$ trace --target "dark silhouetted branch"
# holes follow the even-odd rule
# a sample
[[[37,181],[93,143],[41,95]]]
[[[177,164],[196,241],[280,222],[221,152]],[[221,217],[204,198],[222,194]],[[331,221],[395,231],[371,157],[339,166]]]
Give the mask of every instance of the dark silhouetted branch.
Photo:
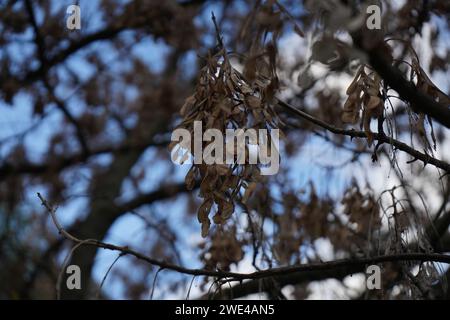
[[[444,161],[435,158],[419,151],[402,142],[379,133],[372,133],[374,140],[389,144],[400,150],[409,154],[416,159],[420,160],[425,164],[431,164],[447,172],[450,172],[450,164]],[[335,127],[302,111],[283,101],[278,100],[278,103],[281,107],[290,111],[296,115],[335,134],[345,135],[354,138],[368,138],[364,131],[349,130]]]
[[[390,87],[397,91],[401,98],[409,102],[416,112],[421,112],[430,116],[444,126],[450,129],[450,108],[437,102],[417,89],[413,83],[404,78],[398,68],[394,67],[386,60],[385,56],[382,51],[381,53],[382,47],[363,39],[363,37],[368,37],[372,35],[369,33],[359,33],[352,36],[356,46],[367,54],[369,59],[370,64],[373,68],[386,82]]]
[[[365,258],[359,258],[345,259],[327,262],[306,264],[274,268],[250,273],[241,273],[200,269],[192,269],[169,263],[144,255],[126,246],[118,246],[93,239],[80,239],[67,232],[60,224],[56,216],[56,209],[52,206],[38,193],[38,196],[42,204],[50,214],[55,225],[61,235],[77,244],[81,244],[120,252],[126,255],[130,255],[164,269],[170,270],[185,274],[203,276],[207,276],[225,279],[226,277],[230,281],[240,281],[248,279],[257,280],[272,277],[284,277],[300,273],[307,273],[315,272],[328,273],[328,276],[340,269],[350,270],[349,273],[356,272],[367,265],[385,262],[404,261],[430,261],[446,263],[450,263],[450,256],[442,254],[412,253],[405,253]]]

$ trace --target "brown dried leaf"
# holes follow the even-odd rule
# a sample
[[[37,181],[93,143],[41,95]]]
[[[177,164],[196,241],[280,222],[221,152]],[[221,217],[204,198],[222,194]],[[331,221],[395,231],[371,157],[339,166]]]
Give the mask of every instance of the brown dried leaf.
[[[200,223],[203,223],[208,220],[208,216],[210,212],[212,206],[214,202],[213,201],[211,198],[207,198],[209,199],[205,199],[199,208],[197,216]]]
[[[257,184],[255,182],[251,182],[246,189],[244,194],[242,198],[242,203],[246,204],[249,198],[252,194],[256,188]]]
[[[253,109],[260,108],[261,106],[261,100],[257,97],[249,95],[250,96],[246,96],[246,101],[249,107]]]
[[[190,112],[194,105],[195,105],[196,101],[195,95],[192,95],[187,98],[186,98],[185,102],[182,107],[180,111],[180,115],[184,117],[185,116]]]
[[[195,179],[197,168],[193,165],[190,169],[185,178],[186,189],[191,190],[194,188],[195,184]]]

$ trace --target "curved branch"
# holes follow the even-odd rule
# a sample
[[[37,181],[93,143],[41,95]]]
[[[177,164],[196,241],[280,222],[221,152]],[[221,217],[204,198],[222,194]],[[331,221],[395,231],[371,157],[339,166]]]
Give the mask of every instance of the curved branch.
[[[191,269],[149,257],[125,246],[119,246],[92,239],[83,240],[77,238],[65,231],[58,221],[56,215],[56,211],[38,192],[38,196],[42,204],[50,214],[60,234],[77,244],[81,244],[120,252],[125,255],[130,255],[161,268],[170,270],[185,274],[201,276],[207,276],[219,278],[228,278],[232,281],[240,281],[248,279],[256,280],[273,277],[285,277],[290,275],[316,273],[330,274],[342,269],[352,272],[357,272],[365,267],[366,265],[384,262],[405,261],[430,261],[446,263],[450,264],[450,256],[442,254],[418,253],[405,253],[365,258],[361,258],[343,259],[329,262],[305,264],[274,268],[250,273],[241,273],[222,271],[216,271],[201,269]]]
[[[435,158],[419,151],[402,142],[379,133],[373,133],[373,139],[385,143],[389,144],[404,152],[408,153],[416,159],[421,160],[425,164],[431,164],[447,172],[450,172],[450,164],[444,161]],[[337,128],[300,110],[289,104],[281,100],[278,100],[278,105],[310,122],[323,128],[333,133],[343,135],[349,136],[353,138],[367,138],[365,131],[348,130],[340,128]]]

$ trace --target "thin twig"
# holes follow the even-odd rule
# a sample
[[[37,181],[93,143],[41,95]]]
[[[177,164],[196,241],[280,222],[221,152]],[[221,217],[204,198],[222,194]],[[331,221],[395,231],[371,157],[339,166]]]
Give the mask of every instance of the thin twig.
[[[159,274],[164,268],[160,267],[156,273],[154,277],[154,279],[152,285],[151,294],[150,292],[149,300],[153,300],[154,290],[155,290],[157,278]]]
[[[103,278],[99,287],[96,294],[96,299],[99,299],[100,293],[105,281],[108,275],[112,269],[113,267],[116,263],[124,254],[122,253],[120,253],[115,259],[109,267]]]
[[[186,299],[187,300],[189,300],[189,297],[193,283],[196,277],[197,276],[193,276],[190,282],[190,283],[187,294]]]

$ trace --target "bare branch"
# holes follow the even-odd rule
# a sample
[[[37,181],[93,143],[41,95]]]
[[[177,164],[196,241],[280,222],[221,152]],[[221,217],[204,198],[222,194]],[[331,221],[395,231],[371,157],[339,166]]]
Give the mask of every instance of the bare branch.
[[[373,133],[373,139],[385,143],[393,145],[394,147],[411,155],[416,159],[421,160],[425,164],[431,164],[447,172],[450,172],[450,164],[444,161],[435,158],[419,151],[402,142],[379,133]],[[278,100],[278,105],[286,109],[308,121],[325,129],[333,133],[343,135],[349,136],[353,138],[367,138],[365,131],[348,130],[335,127],[302,111],[283,101]]]
[[[159,142],[127,143],[116,146],[102,146],[90,149],[89,153],[81,152],[62,157],[55,157],[43,164],[29,162],[19,163],[11,163],[7,162],[0,166],[0,178],[4,178],[11,175],[24,174],[41,174],[50,171],[58,172],[66,168],[86,161],[89,157],[107,153],[127,153],[133,150],[139,151],[144,150],[149,147],[165,147],[169,144],[166,140]]]
[[[359,258],[345,259],[327,262],[288,266],[268,269],[245,274],[241,273],[221,271],[214,271],[202,269],[192,269],[158,260],[142,254],[126,246],[118,246],[93,239],[82,240],[73,236],[63,229],[56,217],[56,211],[38,192],[38,196],[44,206],[50,214],[54,223],[60,234],[79,245],[86,245],[120,252],[125,255],[130,255],[161,268],[170,270],[185,274],[221,278],[230,278],[230,281],[240,281],[248,279],[261,279],[279,276],[286,276],[292,274],[298,274],[315,272],[328,273],[344,268],[351,271],[349,273],[356,272],[368,264],[375,264],[384,262],[403,261],[430,261],[446,263],[450,263],[450,256],[442,254],[420,253],[405,253],[365,258]]]

